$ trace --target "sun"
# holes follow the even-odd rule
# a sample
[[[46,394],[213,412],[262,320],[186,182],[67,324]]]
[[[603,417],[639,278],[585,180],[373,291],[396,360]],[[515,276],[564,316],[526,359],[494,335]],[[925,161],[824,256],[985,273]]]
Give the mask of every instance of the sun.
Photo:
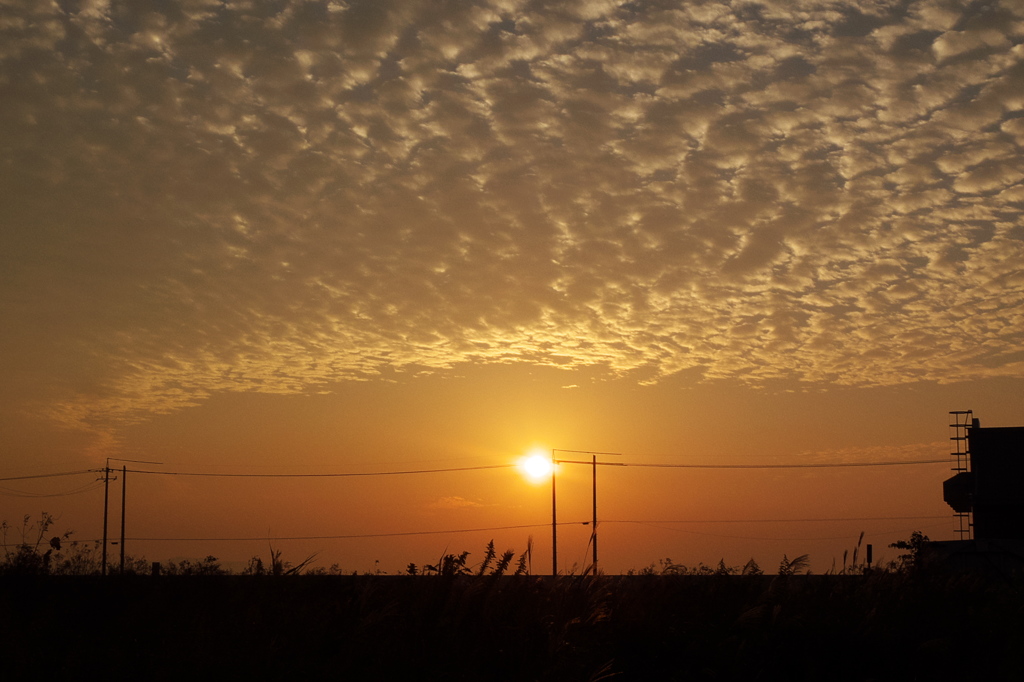
[[[520,467],[527,477],[535,481],[540,481],[551,475],[552,471],[552,462],[550,456],[539,451],[535,451],[522,459],[519,463]]]

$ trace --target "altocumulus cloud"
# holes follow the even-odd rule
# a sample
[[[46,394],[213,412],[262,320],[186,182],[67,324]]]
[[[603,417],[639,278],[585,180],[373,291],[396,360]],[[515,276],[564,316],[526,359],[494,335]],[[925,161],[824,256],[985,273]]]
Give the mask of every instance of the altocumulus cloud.
[[[157,2],[5,0],[0,4],[0,162],[3,343],[11,390],[27,391],[66,423],[86,425],[176,409],[218,391],[297,392],[330,381],[371,377],[384,366],[437,370],[468,362],[528,362],[636,373],[651,380],[696,367],[708,378],[781,379],[861,385],[1022,374],[1024,335],[1024,6],[1017,2],[755,0],[715,3],[576,1]]]

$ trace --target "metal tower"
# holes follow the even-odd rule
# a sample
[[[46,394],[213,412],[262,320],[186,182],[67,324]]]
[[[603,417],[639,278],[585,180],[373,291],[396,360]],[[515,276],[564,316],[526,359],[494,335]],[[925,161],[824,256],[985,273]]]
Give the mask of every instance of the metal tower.
[[[970,450],[968,436],[968,430],[973,424],[973,414],[972,410],[950,412],[951,445],[952,471],[956,474],[968,472],[970,463]],[[970,540],[973,525],[971,511],[956,511],[954,515],[954,530],[961,540]]]

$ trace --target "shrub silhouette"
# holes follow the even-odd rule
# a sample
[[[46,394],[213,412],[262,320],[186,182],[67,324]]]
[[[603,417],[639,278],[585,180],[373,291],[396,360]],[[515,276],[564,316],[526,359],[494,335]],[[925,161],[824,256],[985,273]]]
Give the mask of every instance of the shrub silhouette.
[[[259,556],[254,556],[250,559],[247,566],[243,571],[243,575],[269,575],[274,576],[301,575],[316,558],[318,553],[311,554],[296,565],[282,559],[282,550],[275,550],[271,544],[270,549],[270,562],[268,567]]]
[[[56,520],[48,513],[42,512],[38,521],[33,521],[30,515],[24,516],[20,527],[14,527],[5,520],[0,525],[0,543],[2,543],[4,555],[0,571],[5,574],[26,575],[41,575],[50,573],[51,565],[55,552],[60,553],[62,546],[70,539],[71,531],[52,536],[48,543],[44,544],[44,539]],[[16,532],[19,536],[19,540],[15,541],[11,538]],[[48,547],[44,552],[43,547]]]
[[[889,545],[890,548],[908,550],[904,553],[899,555],[895,561],[894,569],[900,572],[909,573],[919,569],[920,565],[921,554],[924,548],[930,539],[920,531],[913,531],[909,539],[897,541]]]

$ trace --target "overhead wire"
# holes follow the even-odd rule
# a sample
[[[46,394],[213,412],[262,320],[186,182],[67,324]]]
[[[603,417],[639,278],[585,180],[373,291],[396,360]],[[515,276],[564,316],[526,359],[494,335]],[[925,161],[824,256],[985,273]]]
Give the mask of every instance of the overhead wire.
[[[102,469],[84,469],[86,470],[81,470],[43,474],[28,475],[7,477],[0,478],[0,482],[9,481],[59,477],[92,473],[102,472]]]
[[[138,469],[127,469],[128,473],[176,476],[253,478],[314,478],[337,477],[363,477],[441,473],[499,469],[517,467],[516,463],[467,467],[409,470],[365,472],[292,473],[254,473],[162,471]]]
[[[690,524],[713,523],[719,524],[734,523],[796,523],[819,522],[850,522],[873,521],[906,520],[922,520],[947,519],[947,516],[926,515],[922,516],[889,516],[855,517],[800,518],[752,519],[695,519],[673,520],[603,520],[599,523],[640,524],[658,523],[665,524]]]
[[[125,540],[160,542],[183,541],[263,541],[352,539],[409,536],[434,535],[526,529],[531,528],[551,527],[549,523],[479,528],[438,530],[432,531],[415,531],[361,534],[328,535],[310,536],[274,536],[219,538],[170,538],[130,537]],[[556,525],[585,525],[590,522],[560,522]]]
[[[519,465],[513,463],[464,467],[386,471],[356,472],[279,473],[213,472],[181,471],[163,471],[148,469],[126,469],[130,473],[170,476],[249,478],[307,478],[362,477],[427,474],[515,468]],[[751,464],[675,463],[613,462],[596,462],[596,466],[609,466],[651,468],[716,469],[776,469],[904,466],[949,463],[946,459],[925,460],[817,463]],[[0,477],[0,482],[59,477],[95,473],[102,474],[105,470],[101,468],[8,477]],[[559,463],[594,465],[595,462],[571,460],[555,460]]]
[[[359,472],[283,473],[202,472],[190,471],[162,471],[147,469],[127,469],[128,473],[174,476],[248,478],[307,478],[362,477],[426,474],[515,468],[519,464],[498,464],[467,467],[387,471]],[[597,462],[596,466],[703,469],[783,469],[868,467],[885,466],[905,466],[944,463],[949,464],[947,459],[925,460],[822,463],[761,464],[742,465],[738,464],[682,464],[626,462]],[[557,463],[564,463],[593,465],[594,462],[571,460],[556,460]]]
[[[555,460],[559,463],[584,464],[590,466],[601,466],[665,468],[704,469],[787,469],[820,468],[873,467],[884,466],[899,466],[933,464],[939,463],[948,464],[949,459],[936,459],[934,460],[878,461],[870,462],[807,463],[773,464],[696,464],[617,462],[596,462],[577,460]]]
[[[28,491],[22,491],[0,486],[0,494],[14,497],[37,498],[61,497],[84,493],[103,486],[103,480],[90,482],[77,488],[66,491],[54,493],[40,493]]]
[[[686,529],[671,528],[653,523],[635,522],[641,525],[645,525],[655,528],[693,535],[731,539],[770,541],[811,541],[840,540],[852,537],[851,535],[847,535],[823,537],[777,537],[755,536],[731,535],[698,531]],[[930,528],[938,527],[945,524],[930,524],[925,526],[905,529],[897,529],[874,532],[873,535],[885,535],[910,532]]]
[[[129,473],[171,476],[250,478],[338,478],[428,474],[513,468],[517,464],[500,464],[467,467],[365,472],[277,473],[254,473],[161,471],[146,469],[126,469]],[[604,466],[624,466],[656,468],[709,469],[797,469],[919,465],[949,463],[947,459],[901,461],[769,464],[682,464],[623,462],[592,462],[559,459],[559,463],[573,463]],[[244,541],[356,539],[480,532],[545,527],[551,526],[547,523],[483,528],[338,535],[230,538],[127,538],[133,541]],[[769,539],[780,540],[801,538],[756,538],[721,535],[683,529],[667,528],[655,524],[687,523],[694,524],[756,523],[793,523],[933,519],[946,518],[935,516],[907,516],[903,517],[859,517],[807,519],[712,519],[665,521],[606,520],[601,523],[630,523],[701,535],[742,539]],[[31,493],[1,488],[7,494],[29,497],[55,497],[82,493],[103,486],[102,478],[73,490],[59,493]],[[87,474],[105,473],[105,469],[81,470],[0,478],[0,482],[7,481],[37,479]],[[556,525],[588,525],[589,521],[579,522],[561,522]],[[802,538],[807,539],[842,539],[838,538]]]
[[[263,541],[352,539],[454,534],[551,527],[551,523],[540,523],[491,527],[358,534],[287,536],[209,537],[129,537],[125,540],[154,542],[213,541]],[[718,524],[741,523],[802,523],[919,520],[946,519],[944,516],[923,515],[919,516],[806,518],[776,519],[707,519],[676,521],[611,520],[600,521],[601,524],[628,524],[645,525],[680,532],[721,537],[743,537],[739,536],[718,535],[683,529],[669,528],[659,524]],[[592,521],[562,521],[555,524],[559,526],[589,526]],[[788,539],[786,538],[746,538],[750,539]]]

